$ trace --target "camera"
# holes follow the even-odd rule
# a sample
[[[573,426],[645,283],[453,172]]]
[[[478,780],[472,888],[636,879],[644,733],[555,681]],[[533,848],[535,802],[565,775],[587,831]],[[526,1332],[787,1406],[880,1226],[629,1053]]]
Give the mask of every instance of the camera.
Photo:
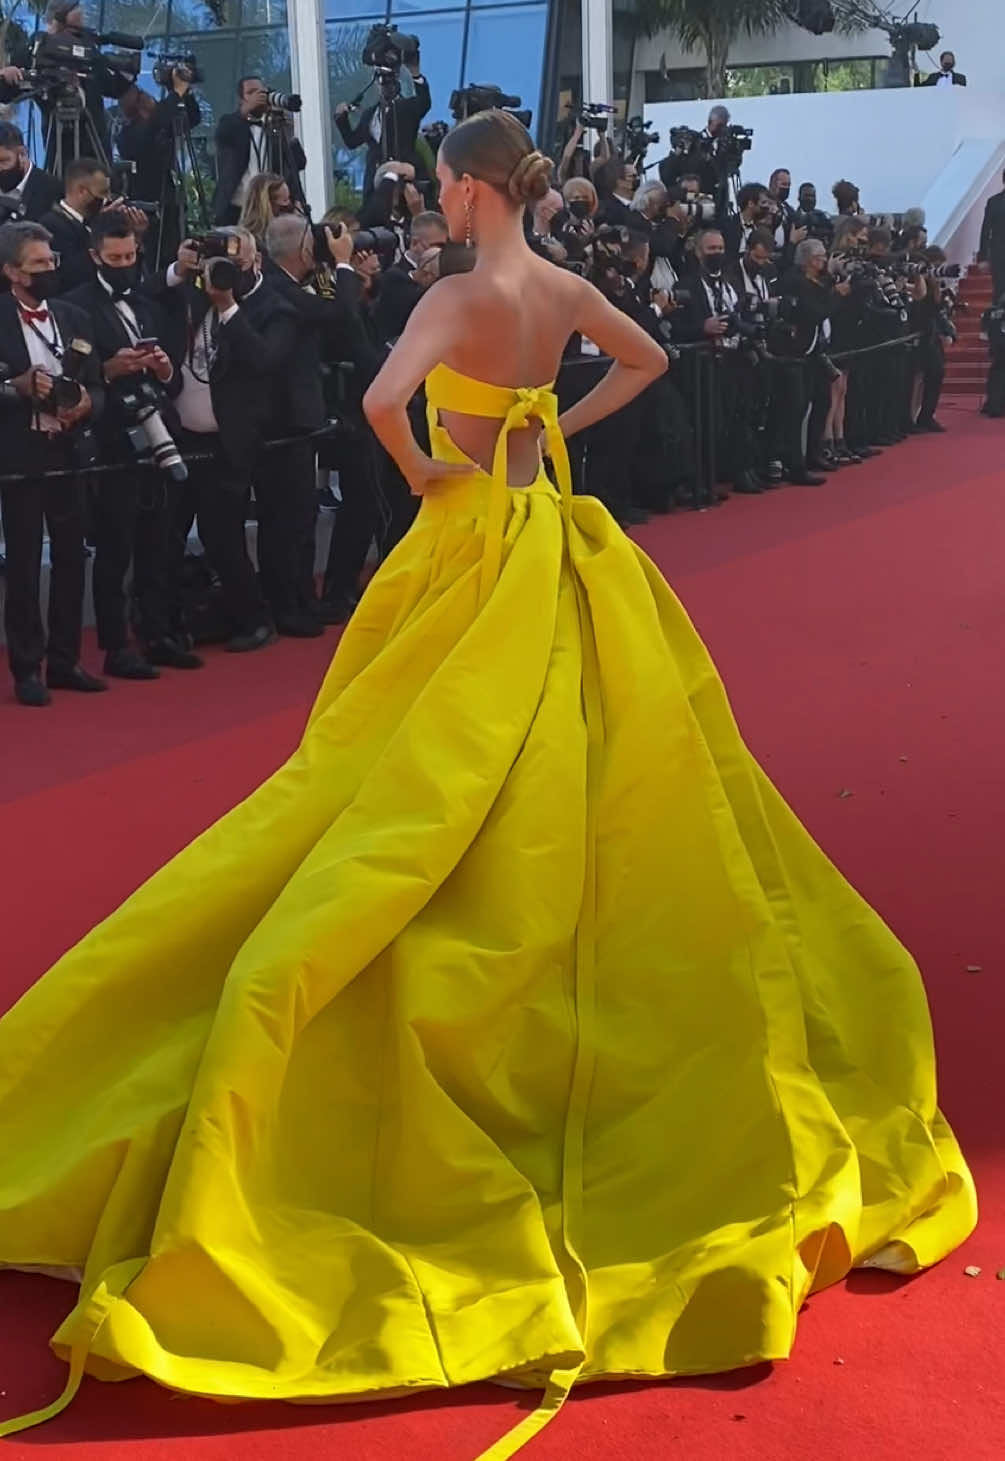
[[[40,32],[35,39],[31,69],[26,76],[28,90],[66,90],[71,78],[85,79],[103,65],[133,83],[141,68],[144,43],[143,38],[118,32],[66,31],[56,33]],[[122,49],[107,52],[101,48],[109,45]]]
[[[716,217],[716,205],[714,199],[707,194],[687,195],[682,187],[675,184],[667,189],[668,203],[680,208],[692,223],[705,224],[712,224]]]
[[[17,194],[10,194],[0,193],[0,225],[23,220],[25,213],[25,207],[22,197]]]
[[[817,240],[825,245],[829,250],[833,240],[834,226],[830,218],[820,210],[799,210],[794,213],[792,219],[792,229],[805,229],[808,238]]]
[[[209,287],[223,291],[232,290],[239,280],[241,271],[238,261],[241,247],[240,240],[236,235],[214,230],[206,234],[190,238],[187,243],[195,253],[202,268],[205,281]]]
[[[302,109],[302,98],[297,94],[293,93],[287,94],[269,90],[267,94],[267,107],[273,111],[280,111],[290,113],[299,113]]]
[[[205,78],[193,52],[185,53],[157,53],[152,70],[152,76],[156,84],[167,90],[171,90],[175,78],[190,84],[202,83]]]
[[[420,45],[418,37],[400,32],[395,27],[384,24],[374,24],[367,35],[362,52],[362,65],[383,72],[397,72],[401,66],[418,62]]]
[[[648,126],[641,115],[630,118],[626,123],[623,142],[624,156],[631,161],[638,162],[643,159],[649,146],[659,144],[661,134]]]
[[[156,466],[167,473],[174,481],[182,482],[188,479],[188,470],[160,414],[161,396],[156,384],[137,376],[123,379],[114,397],[127,419],[126,433],[136,454],[141,457],[150,457]]]
[[[739,154],[743,154],[752,148],[753,129],[737,125],[728,125],[721,135],[724,143],[727,148]]]
[[[392,230],[382,227],[375,227],[368,230],[359,230],[353,235],[354,253],[377,253],[382,266],[384,269],[392,262],[398,247],[398,237]]]
[[[669,141],[671,149],[679,153],[687,153],[692,151],[700,141],[700,133],[689,127],[681,125],[671,128],[669,132]]]
[[[529,109],[519,110],[522,98],[517,95],[504,94],[499,87],[492,85],[470,85],[452,93],[449,102],[450,111],[456,121],[461,121],[481,111],[499,109],[508,111],[526,127],[530,127],[532,114]]]
[[[579,124],[586,129],[594,129],[601,133],[606,132],[610,121],[616,110],[613,105],[588,103],[581,108],[578,115]],[[519,99],[515,104],[519,105]]]
[[[52,389],[42,408],[47,410],[72,409],[80,404],[84,391],[79,378],[93,352],[91,344],[84,339],[72,338],[61,358],[62,375],[53,378]],[[70,435],[70,442],[75,464],[82,469],[93,467],[98,461],[98,444],[89,421],[85,420],[74,427]]]

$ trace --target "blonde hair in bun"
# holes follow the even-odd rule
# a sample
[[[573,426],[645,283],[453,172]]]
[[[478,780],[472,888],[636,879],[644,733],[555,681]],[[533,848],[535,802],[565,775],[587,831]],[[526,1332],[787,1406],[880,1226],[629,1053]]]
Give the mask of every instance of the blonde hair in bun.
[[[474,114],[451,130],[441,143],[439,155],[458,179],[466,174],[495,188],[518,204],[532,203],[542,198],[550,186],[552,162],[536,149],[526,128],[510,112],[494,109]]]

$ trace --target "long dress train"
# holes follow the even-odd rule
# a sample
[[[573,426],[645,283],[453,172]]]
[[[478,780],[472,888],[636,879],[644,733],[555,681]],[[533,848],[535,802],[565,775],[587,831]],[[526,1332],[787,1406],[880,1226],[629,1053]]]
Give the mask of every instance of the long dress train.
[[[503,419],[492,475],[477,469],[424,501],[416,524],[370,585],[340,644],[298,750],[261,788],[195,841],[68,954],[0,1022],[0,1264],[82,1271],[79,1301],[52,1341],[71,1366],[65,1404],[84,1370],[110,1380],[141,1373],[178,1390],[222,1398],[348,1399],[500,1378],[549,1390],[540,1411],[488,1454],[505,1457],[554,1411],[574,1380],[716,1372],[788,1355],[804,1297],[870,1261],[906,1272],[937,1261],[965,1238],[976,1220],[973,1181],[936,1101],[932,1032],[922,983],[910,956],[819,850],[746,750],[709,657],[663,577],[594,499],[572,499],[553,393],[486,386],[439,366],[427,382],[434,453],[466,461],[438,422],[440,408]],[[559,486],[506,487],[506,435],[535,416],[544,421]]]

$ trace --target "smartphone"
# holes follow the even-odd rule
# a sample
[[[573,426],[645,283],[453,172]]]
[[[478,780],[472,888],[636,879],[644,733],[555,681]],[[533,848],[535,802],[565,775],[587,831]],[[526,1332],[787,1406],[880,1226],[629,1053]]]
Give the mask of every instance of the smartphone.
[[[150,353],[159,347],[159,340],[155,337],[137,339],[132,348],[139,353]]]

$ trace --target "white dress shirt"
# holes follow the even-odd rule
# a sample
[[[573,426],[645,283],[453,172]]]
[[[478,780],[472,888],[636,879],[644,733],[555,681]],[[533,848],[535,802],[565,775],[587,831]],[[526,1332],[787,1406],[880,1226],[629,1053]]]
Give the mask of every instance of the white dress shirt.
[[[53,314],[49,310],[47,320],[30,322],[25,318],[19,303],[18,316],[30,365],[40,369],[53,378],[63,375],[61,360],[49,345],[50,340],[57,351],[62,351],[63,344],[58,325]],[[33,421],[33,428],[51,434],[59,434],[61,430],[60,422],[52,415],[40,412]]]
[[[251,181],[257,175],[265,171],[266,153],[266,141],[261,121],[249,119],[251,130],[251,140],[248,165],[231,200],[233,205],[239,208],[243,207]]]
[[[949,72],[943,72],[939,77],[936,83],[936,87],[943,87],[947,86],[952,87],[954,83],[953,73]]]

